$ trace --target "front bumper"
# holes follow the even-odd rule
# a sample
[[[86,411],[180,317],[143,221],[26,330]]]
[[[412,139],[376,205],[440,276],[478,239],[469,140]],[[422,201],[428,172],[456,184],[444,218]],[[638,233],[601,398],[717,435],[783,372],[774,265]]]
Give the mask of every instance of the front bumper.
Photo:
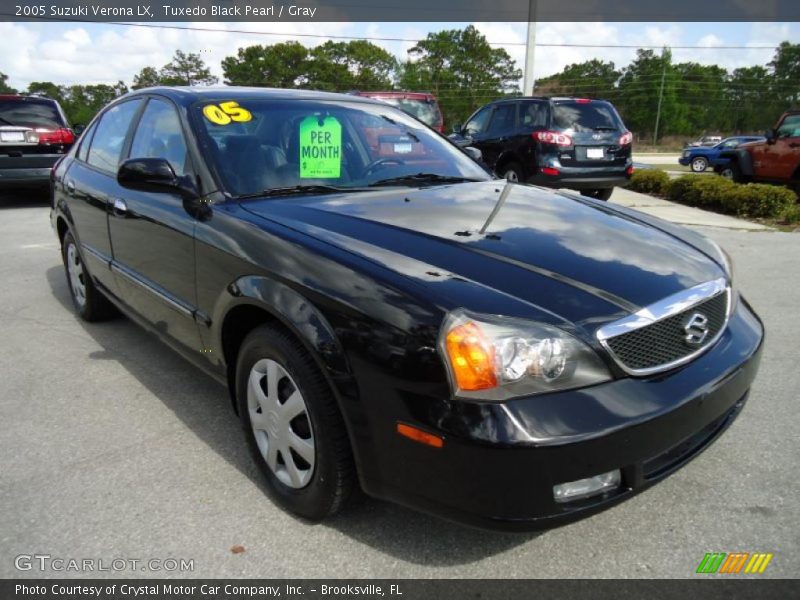
[[[671,474],[708,446],[739,414],[758,368],[764,330],[758,318],[742,298],[721,337],[710,350],[681,369],[647,378],[626,378],[584,389],[518,399],[498,404],[449,401],[431,404],[430,398],[406,397],[400,419],[444,436],[444,447],[437,450],[394,435],[379,452],[381,481],[364,481],[366,492],[456,521],[493,529],[532,530],[553,527],[593,514],[629,497]],[[622,469],[622,486],[604,495],[570,503],[555,503],[552,486],[597,475],[616,469]]]
[[[680,165],[687,166],[691,163],[692,158],[690,157],[683,157],[683,156],[677,160]]]

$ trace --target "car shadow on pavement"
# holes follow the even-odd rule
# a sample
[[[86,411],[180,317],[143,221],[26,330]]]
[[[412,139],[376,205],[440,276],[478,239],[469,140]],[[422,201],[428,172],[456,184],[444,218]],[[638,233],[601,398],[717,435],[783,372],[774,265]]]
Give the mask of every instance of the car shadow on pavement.
[[[181,357],[145,330],[123,317],[97,324],[86,323],[75,316],[76,320],[102,349],[89,354],[89,359],[116,361],[163,403],[187,427],[212,450],[256,484],[268,496],[272,495],[250,457],[236,414],[232,408],[225,388]],[[361,543],[401,560],[417,564],[440,566],[467,564],[508,550],[534,538],[537,534],[510,534],[479,530],[455,524],[392,504],[366,497],[362,492],[342,513],[317,525],[296,517],[297,522],[308,527],[329,527]],[[73,315],[74,311],[62,266],[54,266],[46,271],[46,277],[56,300]]]
[[[21,188],[15,189],[0,190],[0,210],[7,208],[40,208],[45,205],[49,204],[49,189],[32,188],[28,189]]]

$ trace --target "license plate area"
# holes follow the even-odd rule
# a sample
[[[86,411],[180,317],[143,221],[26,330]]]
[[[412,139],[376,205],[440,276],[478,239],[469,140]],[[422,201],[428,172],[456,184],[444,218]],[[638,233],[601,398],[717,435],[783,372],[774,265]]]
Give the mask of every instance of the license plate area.
[[[0,141],[7,143],[12,143],[25,142],[25,137],[24,132],[0,132]]]
[[[598,148],[592,147],[588,147],[590,148],[586,148],[586,155],[587,159],[603,159],[605,156],[603,147]]]

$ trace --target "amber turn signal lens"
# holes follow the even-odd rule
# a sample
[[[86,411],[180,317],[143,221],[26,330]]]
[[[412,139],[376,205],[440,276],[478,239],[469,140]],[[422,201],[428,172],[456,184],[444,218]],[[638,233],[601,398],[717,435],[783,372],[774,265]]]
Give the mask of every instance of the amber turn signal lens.
[[[444,440],[442,438],[406,424],[398,423],[397,426],[397,432],[401,435],[414,441],[437,448],[442,448],[444,444]]]
[[[488,343],[479,326],[473,322],[468,322],[453,328],[446,336],[445,343],[447,352],[458,387],[462,390],[479,390],[496,387],[498,383],[494,367],[494,347]]]

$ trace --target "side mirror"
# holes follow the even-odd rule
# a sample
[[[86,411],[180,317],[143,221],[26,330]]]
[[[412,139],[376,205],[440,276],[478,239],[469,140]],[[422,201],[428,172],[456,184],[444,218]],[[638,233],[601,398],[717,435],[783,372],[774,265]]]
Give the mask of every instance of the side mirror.
[[[459,134],[462,132],[462,126],[460,123],[456,123],[452,125],[452,133]]]
[[[74,124],[72,128],[73,131],[76,136],[80,136],[86,128],[85,124],[80,123],[78,124]]]
[[[766,143],[772,144],[775,142],[777,135],[776,130],[771,128],[766,130],[765,129],[764,136],[768,142]]]
[[[169,162],[163,158],[133,158],[123,162],[118,169],[117,178],[120,185],[127,188],[141,191],[161,193],[178,193],[185,199],[193,199],[199,196],[197,189],[190,176],[178,177]]]
[[[467,146],[463,148],[463,149],[466,154],[472,159],[477,162],[480,162],[482,159],[482,154],[481,150],[475,147],[471,146]]]

